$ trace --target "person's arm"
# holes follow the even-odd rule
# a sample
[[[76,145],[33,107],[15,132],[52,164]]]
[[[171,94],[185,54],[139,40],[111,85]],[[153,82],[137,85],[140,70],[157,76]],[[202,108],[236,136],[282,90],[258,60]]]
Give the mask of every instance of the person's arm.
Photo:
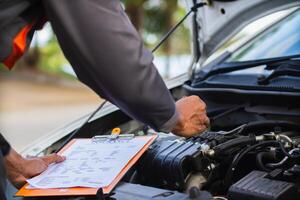
[[[141,39],[138,33],[132,25],[122,8],[119,0],[78,0],[70,2],[69,0],[44,0],[44,5],[47,15],[65,55],[71,64],[77,75],[80,80],[91,88],[100,96],[108,100],[118,106],[126,113],[132,117],[149,125],[154,129],[168,132],[174,127],[179,117],[175,107],[174,101],[152,62],[153,58],[152,54],[145,48]]]
[[[80,80],[94,90],[97,94],[113,103],[130,116],[144,123],[149,125],[156,130],[167,132],[174,130],[182,135],[187,136],[185,133],[191,133],[191,130],[184,130],[184,128],[190,128],[185,123],[191,121],[179,113],[176,108],[175,103],[153,63],[153,56],[145,47],[138,33],[133,26],[124,11],[119,0],[78,0],[70,2],[69,0],[44,0],[43,2],[47,17],[51,24],[58,39],[60,45],[66,57],[69,61]],[[205,121],[200,122],[200,117],[197,121],[197,125],[205,124],[208,120],[204,112],[195,109],[192,111],[205,116]],[[202,101],[194,101],[194,105],[191,104],[187,107],[205,107]]]
[[[61,162],[65,160],[65,157],[60,156],[56,154],[53,154],[45,156],[33,158],[24,158],[13,149],[2,135],[0,132],[0,149],[2,154],[4,158],[4,164],[7,172],[8,178],[16,187],[20,187],[25,184],[26,180],[27,179],[39,174],[46,170],[48,166],[52,163],[57,163]]]
[[[63,162],[66,158],[62,156],[55,154],[40,157],[28,158],[24,158],[13,149],[12,148],[4,158],[5,164],[5,165],[7,172],[8,178],[12,183],[15,187],[19,188],[25,184],[27,179],[35,176],[38,175],[47,169],[50,164]]]

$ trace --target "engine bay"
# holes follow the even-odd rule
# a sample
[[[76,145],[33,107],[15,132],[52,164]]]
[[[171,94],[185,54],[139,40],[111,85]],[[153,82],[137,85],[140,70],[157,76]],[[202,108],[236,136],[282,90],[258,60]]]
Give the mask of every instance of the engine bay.
[[[225,85],[233,80],[227,79],[217,85],[207,85],[204,78],[202,83],[198,81],[199,85],[195,85],[193,80],[183,85],[183,95],[198,95],[207,105],[207,113],[211,121],[211,126],[209,130],[197,136],[188,139],[184,139],[173,136],[163,136],[158,139],[147,152],[137,166],[137,174],[134,183],[186,193],[189,199],[203,199],[254,200],[281,199],[288,200],[299,199],[300,185],[299,168],[300,170],[300,117],[299,94],[295,89],[289,93],[278,93],[277,88],[270,89],[262,88],[239,88],[229,87]],[[231,74],[233,78],[241,74]],[[173,91],[173,95],[179,92]]]
[[[184,86],[180,86],[170,90],[175,100],[187,95],[196,95],[202,98],[207,105],[207,114],[211,121],[210,129],[203,133],[190,138],[182,138],[172,134],[158,133],[141,123],[132,119],[123,112],[118,110],[90,122],[77,132],[74,137],[83,138],[90,138],[96,135],[110,134],[111,130],[116,127],[120,127],[123,133],[142,135],[158,134],[159,137],[155,141],[134,166],[130,169],[110,195],[103,199],[123,199],[127,200],[144,199],[159,199],[164,200],[191,199],[210,200],[214,199],[223,200],[282,200],[290,200],[299,199],[300,189],[300,107],[296,95],[291,102],[289,97],[282,95],[273,95],[257,93],[233,93],[227,92],[225,96],[223,91],[216,91],[212,88],[200,90],[186,88],[190,83],[186,82]],[[43,155],[56,152],[66,140],[66,136],[43,151]],[[104,198],[83,196],[81,197],[57,197],[49,199],[99,199]]]
[[[161,134],[160,138],[156,141],[139,162],[137,167],[135,176],[130,179],[132,183],[175,191],[186,194],[188,199],[221,199],[238,200],[243,199],[247,200],[282,199],[298,199],[299,193],[300,179],[298,171],[300,167],[300,114],[298,96],[280,95],[260,92],[255,89],[242,92],[233,92],[218,90],[212,87],[186,87],[192,84],[188,82],[183,86],[185,95],[196,95],[202,98],[207,104],[207,113],[211,121],[210,130],[192,138],[187,139]],[[172,94],[178,94],[174,90]]]
[[[230,131],[206,132],[200,135],[186,140],[171,136],[161,137],[147,152],[139,163],[135,177],[133,182],[149,186],[185,192],[190,196],[200,195],[202,191],[207,191],[213,196],[231,200],[242,199],[297,199],[298,190],[300,162],[299,137],[299,125],[282,121],[264,121],[259,122],[244,124]]]
[[[299,200],[300,190],[300,96],[298,90],[284,91],[278,91],[278,87],[268,88],[264,87],[240,88],[226,85],[227,82],[232,82],[231,77],[216,85],[207,85],[204,80],[198,79],[196,84],[191,80],[170,90],[175,101],[184,96],[195,95],[199,96],[207,105],[207,114],[210,119],[210,128],[205,132],[190,138],[182,138],[172,134],[158,133],[147,126],[131,118],[120,110],[116,110],[106,115],[97,118],[70,133],[71,137],[90,138],[96,135],[109,135],[114,127],[119,127],[125,134],[146,135],[156,134],[159,136],[156,140],[138,161],[127,173],[110,195],[103,197],[55,197],[54,199],[123,199],[127,200],[142,199],[157,199],[166,200],[189,199],[210,200],[214,199],[225,200]],[[44,150],[43,154],[57,152],[70,136],[66,136]],[[240,74],[231,74],[232,78]]]
[[[238,200],[242,199],[261,200],[278,199],[291,200],[298,199],[300,187],[300,115],[298,102],[292,101],[288,105],[282,100],[284,96],[273,97],[272,102],[268,95],[250,97],[242,94],[225,94],[220,102],[222,92],[194,91],[188,91],[181,86],[171,91],[176,100],[185,95],[198,95],[207,103],[207,114],[211,120],[211,128],[205,132],[190,138],[182,138],[172,134],[158,133],[146,126],[132,119],[119,110],[90,122],[77,133],[76,137],[91,137],[102,134],[109,134],[114,127],[120,127],[123,133],[128,133],[138,135],[158,134],[159,136],[142,157],[128,172],[110,195],[104,199],[164,199],[168,200],[179,199],[203,199]],[[54,152],[64,142],[65,137],[45,150],[45,154]],[[77,197],[57,197],[53,199],[78,199]],[[90,197],[80,197],[79,199],[101,199]]]

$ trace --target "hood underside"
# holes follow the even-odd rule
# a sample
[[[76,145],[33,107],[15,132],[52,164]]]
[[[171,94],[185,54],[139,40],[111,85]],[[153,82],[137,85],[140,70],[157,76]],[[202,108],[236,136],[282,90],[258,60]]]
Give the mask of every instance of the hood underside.
[[[201,61],[205,61],[210,55],[233,36],[241,30],[247,25],[256,20],[262,17],[278,11],[294,7],[300,6],[300,0],[244,0],[226,1],[222,1],[207,1],[208,5],[198,10],[197,14],[196,19],[198,26],[197,33],[198,37],[198,41],[196,42],[201,53]]]

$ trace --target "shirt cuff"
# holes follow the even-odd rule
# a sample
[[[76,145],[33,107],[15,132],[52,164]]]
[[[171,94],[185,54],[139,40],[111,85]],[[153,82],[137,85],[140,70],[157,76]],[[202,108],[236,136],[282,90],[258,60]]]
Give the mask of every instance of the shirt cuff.
[[[175,111],[175,112],[171,118],[161,126],[158,130],[161,132],[163,132],[168,133],[172,131],[172,130],[176,125],[179,120],[179,114],[176,108]]]

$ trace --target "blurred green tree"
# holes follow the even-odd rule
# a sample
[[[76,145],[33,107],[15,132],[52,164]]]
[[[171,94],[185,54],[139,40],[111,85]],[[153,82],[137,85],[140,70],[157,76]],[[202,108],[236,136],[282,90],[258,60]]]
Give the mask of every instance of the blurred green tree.
[[[133,24],[142,35],[145,42],[148,47],[153,47],[165,33],[171,29],[177,21],[179,21],[181,17],[183,17],[185,13],[185,9],[182,5],[182,1],[176,0],[161,1],[139,0],[123,0],[124,6],[125,4],[125,9],[129,16]],[[163,46],[157,53],[165,55],[176,54],[187,54],[190,50],[190,42],[189,44],[190,35],[189,31],[187,27],[183,25],[179,28],[171,38],[165,42]]]

